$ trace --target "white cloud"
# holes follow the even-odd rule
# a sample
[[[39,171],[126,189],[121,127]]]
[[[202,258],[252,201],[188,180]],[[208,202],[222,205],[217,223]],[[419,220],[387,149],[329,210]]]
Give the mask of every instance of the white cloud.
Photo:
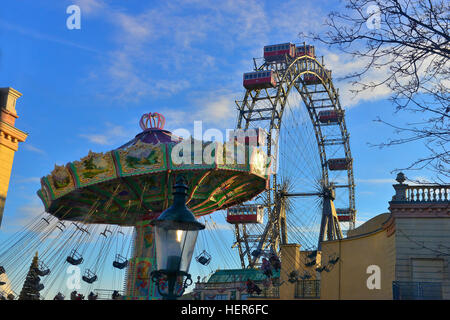
[[[13,219],[12,225],[16,226],[23,227],[27,226],[41,214],[45,211],[44,207],[38,198],[33,198],[33,200],[22,206],[18,208],[17,212]]]
[[[23,148],[29,151],[41,154],[45,154],[47,153],[43,150],[34,146],[29,143],[24,143]]]
[[[225,136],[225,129],[234,129],[236,125],[235,121],[236,117],[236,107],[234,100],[237,94],[218,91],[198,94],[202,97],[192,98],[184,108],[175,110],[172,108],[163,108],[159,111],[164,114],[166,121],[172,129],[184,128],[188,130],[192,130],[194,121],[202,121],[203,130],[206,130],[212,127],[222,131]]]
[[[42,40],[55,43],[66,46],[90,52],[99,54],[99,51],[90,47],[74,42],[63,39],[49,35],[45,33],[38,32],[33,29],[28,29],[21,26],[4,21],[0,21],[0,28],[8,29],[21,34],[35,39]]]
[[[102,145],[113,145],[123,143],[125,139],[129,138],[134,136],[134,132],[127,130],[122,126],[118,125],[114,125],[110,123],[106,123],[106,129],[102,130],[102,133],[94,133],[86,134],[88,133],[79,134],[79,136],[86,139],[92,143]]]
[[[348,108],[353,107],[364,101],[374,101],[387,98],[393,91],[386,85],[381,85],[374,88],[368,89],[361,93],[356,94],[351,91],[359,88],[350,82],[352,81],[341,79],[344,77],[357,72],[361,72],[368,61],[361,58],[356,59],[343,52],[337,53],[324,50],[324,57],[325,67],[332,70],[333,80],[334,87],[339,89],[341,104],[344,108]],[[389,72],[388,67],[384,67],[380,68],[373,68],[365,73],[358,82],[369,84],[372,83],[374,84],[382,81]]]
[[[80,7],[81,14],[94,14],[106,8],[106,3],[102,0],[74,0],[74,3]]]
[[[355,179],[355,183],[375,184],[395,184],[398,182],[394,179],[390,178],[377,178],[373,179]]]
[[[41,178],[39,177],[27,177],[29,178],[25,178],[19,179],[18,178],[17,183],[33,183],[40,182]]]

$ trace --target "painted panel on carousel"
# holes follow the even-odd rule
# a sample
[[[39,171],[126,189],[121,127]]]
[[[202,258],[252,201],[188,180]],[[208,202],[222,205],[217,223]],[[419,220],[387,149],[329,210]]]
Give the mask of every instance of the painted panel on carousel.
[[[41,179],[41,187],[42,187],[37,193],[43,202],[46,209],[50,206],[52,198],[51,193],[49,189],[49,184],[48,180],[44,177],[42,178]]]
[[[165,152],[165,145],[161,144],[156,145],[144,143],[138,140],[137,143],[126,149],[121,149],[113,152],[118,165],[119,175],[124,176],[136,175],[155,172],[164,171],[168,168],[167,167]]]
[[[73,172],[76,179],[77,184],[81,187],[97,183],[117,177],[112,157],[111,152],[104,153],[95,153],[90,151],[88,155],[79,161],[75,161],[69,164],[71,169]]]
[[[260,148],[255,147],[251,147],[250,168],[250,172],[259,176],[263,178],[267,178],[269,175],[270,170],[271,166],[271,158],[267,156],[267,154]]]
[[[44,178],[49,186],[53,199],[58,198],[63,195],[75,189],[75,184],[71,174],[67,167],[55,165],[54,169],[49,175]]]
[[[248,146],[246,146],[238,142],[233,140],[233,141],[227,143],[222,146],[222,157],[217,159],[218,166],[216,167],[223,169],[238,171],[250,171],[249,164],[249,150]]]
[[[185,170],[208,169],[216,168],[216,152],[217,144],[214,142],[204,142],[193,139],[186,139],[175,145],[168,145],[168,157],[171,170]]]

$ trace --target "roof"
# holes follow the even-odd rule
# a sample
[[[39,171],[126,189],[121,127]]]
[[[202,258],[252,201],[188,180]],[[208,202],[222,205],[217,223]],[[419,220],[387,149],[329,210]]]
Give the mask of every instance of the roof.
[[[389,213],[384,213],[374,217],[367,221],[363,224],[356,228],[348,231],[347,236],[348,238],[353,237],[360,236],[374,232],[379,230],[383,227],[383,223],[384,223],[389,219],[391,214]]]
[[[263,281],[267,278],[260,269],[230,269],[226,270],[218,270],[213,274],[209,277],[208,283],[225,283],[245,281],[249,279],[255,281]],[[273,277],[277,279],[280,275],[279,271],[273,273]]]
[[[171,143],[174,144],[180,142],[181,138],[172,134],[170,131],[155,128],[147,129],[136,135],[136,137],[128,142],[117,149],[125,149],[131,146],[136,144],[138,142],[143,142],[149,144],[153,144],[155,145],[159,143],[167,144]]]

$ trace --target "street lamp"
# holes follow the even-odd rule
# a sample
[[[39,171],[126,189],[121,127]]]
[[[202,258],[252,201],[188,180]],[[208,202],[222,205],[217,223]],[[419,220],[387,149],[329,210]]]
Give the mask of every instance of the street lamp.
[[[173,204],[151,223],[155,228],[155,233],[157,264],[159,270],[151,272],[152,281],[156,283],[160,295],[166,300],[174,300],[182,295],[184,291],[192,282],[191,276],[188,272],[199,230],[205,229],[205,225],[197,221],[194,215],[186,206],[187,187],[182,176],[178,176],[176,181]],[[179,277],[183,278],[186,277],[182,284],[182,290],[178,294],[174,292],[176,283]],[[168,283],[168,293],[161,293],[160,283],[162,279],[166,279]]]

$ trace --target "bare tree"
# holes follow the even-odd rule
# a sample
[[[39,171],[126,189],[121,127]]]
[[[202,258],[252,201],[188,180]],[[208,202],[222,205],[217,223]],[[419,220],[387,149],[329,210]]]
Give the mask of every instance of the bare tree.
[[[358,94],[382,86],[387,86],[392,92],[390,98],[396,111],[406,111],[422,114],[423,121],[398,125],[386,122],[379,118],[375,120],[394,128],[399,137],[376,145],[382,147],[422,140],[429,151],[428,155],[419,158],[407,167],[398,170],[432,169],[440,180],[450,177],[450,155],[449,151],[450,129],[450,105],[449,101],[450,71],[450,49],[449,40],[450,2],[446,0],[347,0],[344,12],[330,12],[326,21],[327,27],[325,33],[313,34],[300,33],[300,37],[305,37],[321,42],[366,62],[362,69],[344,77],[353,83],[353,93]],[[381,81],[362,81],[362,76],[372,70],[381,69],[388,71]]]

